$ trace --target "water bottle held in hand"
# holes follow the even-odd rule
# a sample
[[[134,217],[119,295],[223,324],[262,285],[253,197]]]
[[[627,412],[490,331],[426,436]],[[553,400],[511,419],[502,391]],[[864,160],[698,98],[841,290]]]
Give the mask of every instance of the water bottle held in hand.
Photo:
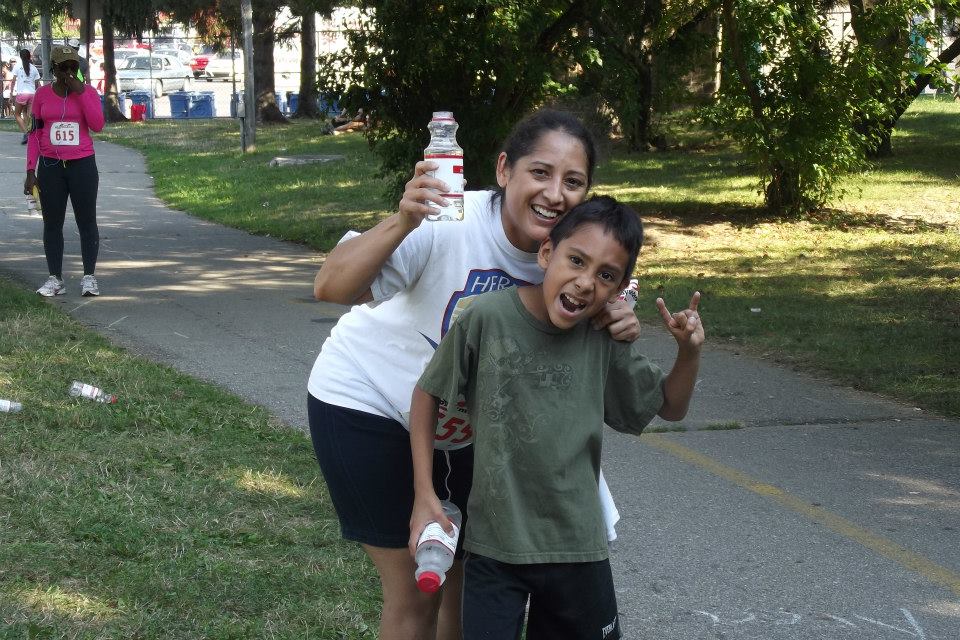
[[[446,573],[452,565],[459,535],[462,519],[461,513],[457,506],[448,501],[442,501],[441,505],[446,516],[453,524],[453,534],[448,534],[438,522],[429,522],[419,537],[415,558],[417,565],[415,576],[418,587],[424,593],[435,593],[444,582]]]
[[[635,307],[638,299],[638,292],[639,284],[637,279],[630,279],[628,287],[621,292],[619,296],[619,300],[624,300],[628,305],[631,308]]]
[[[78,397],[82,397],[102,403],[112,404],[117,402],[117,396],[106,393],[97,387],[77,381],[73,381],[69,392],[71,396]]]
[[[16,413],[22,410],[22,404],[11,400],[4,399],[0,399],[0,413]]]
[[[428,174],[444,182],[450,187],[447,192],[439,193],[451,204],[447,207],[442,207],[430,201],[426,203],[434,209],[425,219],[432,221],[458,221],[464,218],[464,192],[463,151],[455,139],[458,125],[451,112],[439,111],[434,113],[428,126],[431,136],[430,142],[424,152],[424,159],[436,163],[440,167]]]

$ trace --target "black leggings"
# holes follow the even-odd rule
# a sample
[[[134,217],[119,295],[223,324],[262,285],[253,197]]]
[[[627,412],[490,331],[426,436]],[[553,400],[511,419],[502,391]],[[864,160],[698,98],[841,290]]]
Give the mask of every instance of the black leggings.
[[[96,221],[96,210],[99,176],[94,154],[80,159],[61,161],[52,158],[41,156],[37,162],[36,175],[44,224],[43,241],[49,273],[62,279],[62,267],[64,248],[63,230],[68,195],[73,207],[80,238],[84,274],[94,274],[99,248],[99,233]]]

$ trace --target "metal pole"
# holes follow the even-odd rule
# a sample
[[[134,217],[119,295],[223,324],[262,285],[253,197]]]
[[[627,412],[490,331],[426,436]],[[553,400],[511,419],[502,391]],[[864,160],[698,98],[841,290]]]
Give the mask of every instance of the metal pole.
[[[50,58],[52,42],[52,33],[50,12],[46,11],[41,14],[41,44],[42,68],[41,72],[43,81],[50,84],[53,80],[51,70]]]
[[[252,0],[241,0],[244,46],[244,104],[245,108],[242,122],[243,130],[243,138],[246,144],[243,152],[255,150],[255,129],[256,107],[254,91],[253,44]]]

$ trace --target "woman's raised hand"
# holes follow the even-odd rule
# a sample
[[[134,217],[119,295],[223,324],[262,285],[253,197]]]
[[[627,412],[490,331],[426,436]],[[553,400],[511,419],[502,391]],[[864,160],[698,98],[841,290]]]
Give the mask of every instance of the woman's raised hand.
[[[442,181],[427,174],[440,167],[435,163],[428,161],[421,161],[416,164],[413,178],[407,182],[399,206],[399,214],[407,223],[411,229],[418,227],[426,216],[434,210],[426,202],[431,201],[442,207],[451,204],[439,194],[448,190],[448,186]]]

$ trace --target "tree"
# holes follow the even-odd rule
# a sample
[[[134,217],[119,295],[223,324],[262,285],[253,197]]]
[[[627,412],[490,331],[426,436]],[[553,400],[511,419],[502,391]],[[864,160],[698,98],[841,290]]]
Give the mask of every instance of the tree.
[[[316,30],[316,13],[319,12],[329,16],[333,8],[333,0],[299,0],[290,4],[291,10],[300,17],[300,44],[301,50],[299,96],[298,105],[294,117],[301,118],[315,118],[322,117],[317,102],[318,95],[317,71]]]
[[[877,98],[876,87],[884,81],[882,60],[850,39],[836,41],[816,0],[724,0],[722,11],[725,38],[724,59],[734,81],[724,83],[715,106],[706,112],[709,121],[735,138],[759,169],[766,206],[774,212],[798,215],[820,208],[836,190],[839,178],[864,164],[866,149],[878,134],[878,126],[889,114],[889,106]],[[871,127],[856,127],[867,113]]]
[[[470,183],[479,187],[493,182],[493,159],[498,145],[515,121],[547,98],[565,88],[561,80],[574,63],[570,52],[582,44],[575,38],[574,27],[586,20],[587,1],[464,0],[436,1],[379,0],[365,4],[374,11],[363,14],[361,28],[348,34],[349,50],[321,58],[320,90],[341,97],[341,104],[354,111],[362,107],[371,117],[372,125],[366,135],[380,157],[382,174],[390,180],[390,195],[396,199],[427,142],[426,126],[434,110],[452,110],[460,126],[458,138],[465,151],[465,172]]]
[[[587,67],[587,72],[598,78],[597,89],[616,114],[630,150],[646,150],[653,140],[653,114],[657,95],[665,93],[669,86],[679,84],[685,71],[691,66],[693,57],[710,45],[698,29],[701,22],[711,18],[718,5],[717,0],[698,0],[666,3],[662,0],[646,0],[639,4],[631,0],[602,0],[589,13],[589,25],[594,28],[597,55]]]

